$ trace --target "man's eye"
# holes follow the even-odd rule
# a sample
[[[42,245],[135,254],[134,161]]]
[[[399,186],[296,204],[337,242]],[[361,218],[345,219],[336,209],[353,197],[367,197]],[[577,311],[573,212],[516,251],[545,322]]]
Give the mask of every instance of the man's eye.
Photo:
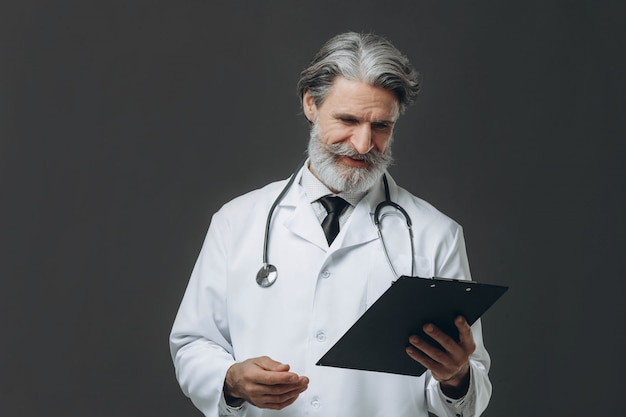
[[[372,125],[372,128],[376,130],[387,130],[390,128],[389,124],[385,123],[376,123]]]
[[[341,120],[343,123],[353,125],[358,123],[358,120],[351,118],[342,118]]]

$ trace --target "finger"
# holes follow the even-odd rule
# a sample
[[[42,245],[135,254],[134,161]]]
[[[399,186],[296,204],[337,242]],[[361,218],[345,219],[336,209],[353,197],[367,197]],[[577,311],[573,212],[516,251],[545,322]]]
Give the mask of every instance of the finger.
[[[228,369],[224,384],[224,392],[232,397],[245,399],[253,395],[257,396],[267,393],[267,387],[275,385],[285,385],[287,388],[282,387],[278,389],[281,394],[293,388],[288,385],[297,383],[299,378],[297,374],[285,371],[290,367],[273,360],[268,357],[261,357],[246,360],[240,363],[235,363]],[[266,368],[275,369],[279,369],[280,371],[267,370]]]
[[[423,331],[434,340],[439,343],[444,350],[448,352],[453,352],[459,349],[458,342],[434,325],[429,323],[423,326]],[[434,348],[440,351],[440,349]]]
[[[297,384],[299,379],[299,375],[291,372],[283,372],[267,371],[263,370],[256,376],[255,381],[260,384],[269,386],[276,385],[284,385],[288,386],[290,385]]]
[[[461,364],[457,363],[455,358],[448,353],[434,347],[427,342],[414,335],[409,338],[412,345],[406,348],[407,354],[412,358],[417,361],[431,371],[434,378],[439,381],[449,381],[459,374],[464,367],[467,368],[467,363]]]
[[[274,401],[271,397],[264,401],[256,403],[255,405],[261,408],[271,409],[275,410],[279,410],[284,408],[294,403],[298,399],[298,394],[285,400],[281,402]]]
[[[271,398],[272,402],[278,403],[282,403],[288,400],[293,397],[297,397],[301,393],[305,391],[308,387],[308,379],[304,378],[302,383],[292,385],[288,386],[280,386],[277,390],[277,386],[269,387],[271,391],[276,391],[270,394],[264,394],[269,398]]]
[[[283,364],[272,359],[266,356],[262,357],[256,358],[255,363],[260,369],[260,371],[255,378],[255,382],[265,385],[285,385],[294,384],[298,382],[299,377],[296,373],[288,372],[291,367],[287,364]]]
[[[282,386],[253,385],[249,391],[249,402],[259,407],[270,408],[285,406],[285,403],[293,402],[303,391],[307,389],[308,385],[300,386]]]
[[[268,384],[258,384],[255,390],[259,395],[266,395],[279,396],[288,394],[296,391],[306,389],[310,380],[306,377],[300,377],[296,383],[288,384],[276,384],[272,385]]]
[[[420,363],[424,366],[429,369],[437,368],[445,358],[446,353],[440,349],[432,345],[427,341],[412,334],[409,339],[411,345],[406,348],[406,351],[409,356]]]
[[[463,316],[458,316],[455,320],[455,325],[459,332],[459,344],[464,347],[464,351],[469,351],[469,353],[473,353],[476,347],[471,328]]]
[[[308,388],[308,378],[304,377],[300,379],[299,384],[288,389],[287,388],[285,392],[274,394],[265,393],[257,396],[258,395],[253,396],[252,400],[254,404],[263,408],[276,409],[281,409],[293,403],[299,396],[303,392]],[[266,387],[272,390],[279,388],[275,386],[273,387]]]

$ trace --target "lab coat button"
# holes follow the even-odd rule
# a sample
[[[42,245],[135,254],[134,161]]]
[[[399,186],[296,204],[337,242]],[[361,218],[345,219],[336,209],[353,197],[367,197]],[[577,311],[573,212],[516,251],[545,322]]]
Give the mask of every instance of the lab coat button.
[[[321,274],[322,278],[326,278],[325,279],[330,277],[331,275],[331,273],[327,270],[323,270]]]
[[[321,407],[319,406],[321,405],[319,400],[316,399],[312,401],[311,404],[312,407],[317,409],[317,408]]]
[[[326,340],[326,336],[324,332],[319,332],[318,334],[317,332],[316,339],[320,342],[324,342]]]

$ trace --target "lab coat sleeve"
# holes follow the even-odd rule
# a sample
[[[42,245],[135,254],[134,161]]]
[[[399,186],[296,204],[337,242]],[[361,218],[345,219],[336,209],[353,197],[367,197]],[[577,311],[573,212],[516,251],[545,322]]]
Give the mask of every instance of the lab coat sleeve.
[[[233,410],[227,408],[223,399],[223,384],[227,370],[234,362],[228,327],[228,319],[226,311],[226,276],[227,254],[224,248],[224,236],[228,236],[227,225],[218,212],[213,218],[199,256],[193,270],[170,335],[170,349],[176,372],[176,376],[184,394],[189,397],[197,408],[203,412],[205,416],[234,415]],[[245,415],[245,408],[238,410],[238,415]]]
[[[483,344],[481,319],[472,324],[472,332],[477,348],[470,358],[470,386],[468,392],[462,399],[454,400],[446,397],[441,390],[439,384],[432,376],[429,370],[426,374],[427,380],[427,397],[430,411],[441,417],[477,417],[485,410],[491,397],[492,387],[488,375],[490,364],[490,358]],[[450,245],[446,248],[441,248],[444,255],[434,275],[440,277],[471,280],[462,227],[457,225]]]

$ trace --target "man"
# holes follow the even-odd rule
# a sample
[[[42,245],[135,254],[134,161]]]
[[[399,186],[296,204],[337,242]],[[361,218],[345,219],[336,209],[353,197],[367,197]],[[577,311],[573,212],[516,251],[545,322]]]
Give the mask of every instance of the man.
[[[470,327],[461,316],[455,321],[460,335],[458,342],[429,324],[423,329],[444,348],[435,347],[412,335],[406,354],[429,369],[420,377],[315,366],[317,361],[391,284],[399,274],[471,279],[461,227],[429,204],[399,188],[387,173],[388,187],[381,181],[390,163],[393,127],[406,106],[413,102],[419,90],[418,75],[406,58],[384,38],[369,34],[343,33],[328,41],[302,73],[298,86],[304,113],[311,125],[307,162],[292,177],[294,183],[285,188],[285,181],[274,183],[230,201],[215,214],[172,329],[170,346],[181,389],[206,416],[228,415],[243,416],[428,416],[428,411],[440,416],[477,416],[486,408],[492,390],[488,377],[489,357],[483,346],[480,321]],[[390,215],[384,229],[391,269],[373,223],[374,209],[389,191],[390,199],[406,209],[413,223],[414,254],[400,216]],[[255,283],[265,244],[266,217],[275,201],[267,243],[267,257],[278,270],[278,280],[269,287]],[[344,200],[326,200],[326,195],[339,196]],[[329,201],[339,201],[337,208]]]

